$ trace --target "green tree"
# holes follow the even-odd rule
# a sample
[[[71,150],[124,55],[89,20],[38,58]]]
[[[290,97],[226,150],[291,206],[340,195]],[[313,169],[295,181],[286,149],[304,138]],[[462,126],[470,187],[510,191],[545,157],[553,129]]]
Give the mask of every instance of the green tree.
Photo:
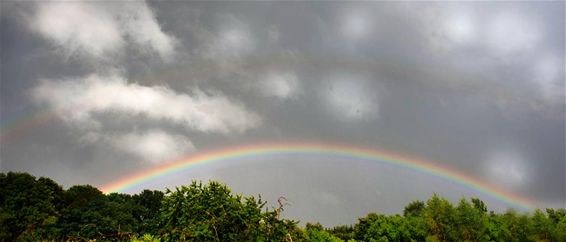
[[[339,238],[324,230],[323,226],[319,223],[314,224],[308,223],[306,225],[306,230],[307,236],[306,241],[311,242],[342,242],[343,240]]]
[[[472,199],[473,205],[469,203],[462,197],[456,209],[456,221],[455,228],[453,237],[455,237],[460,241],[485,241],[489,239],[489,237],[487,233],[488,221],[486,214],[487,209],[482,201],[478,199]]]
[[[451,203],[444,198],[442,198],[436,194],[432,194],[434,195],[427,201],[427,205],[424,214],[427,224],[429,231],[429,239],[433,240],[448,241],[457,241],[454,235],[453,227],[455,223],[455,210]]]
[[[535,241],[551,241],[552,235],[554,228],[554,224],[551,219],[548,218],[545,213],[540,210],[541,209],[536,209],[532,217],[532,229],[529,234],[531,239]]]
[[[64,210],[67,210],[82,206],[90,202],[101,198],[105,196],[101,191],[94,187],[90,185],[76,185],[71,187],[65,191],[63,196],[64,202]]]
[[[170,240],[217,241],[247,241],[251,240],[258,241],[285,241],[296,223],[292,221],[278,219],[278,211],[261,211],[265,204],[261,198],[257,200],[253,197],[244,197],[240,195],[232,195],[230,190],[225,185],[212,181],[207,186],[201,183],[193,182],[188,186],[177,187],[174,191],[167,190],[166,195],[163,199],[160,215],[160,233]]]
[[[133,211],[133,216],[136,221],[137,227],[136,232],[139,234],[143,234],[148,233],[153,234],[157,232],[159,210],[161,207],[161,203],[164,197],[164,193],[160,191],[143,190],[141,193],[132,196],[133,203],[132,206],[133,206],[132,213]]]
[[[404,241],[509,241],[513,242],[534,241],[566,241],[566,209],[535,210],[529,213],[519,213],[511,209],[501,215],[487,209],[487,205],[478,198],[462,199],[455,207],[447,200],[435,194],[427,202],[415,201],[410,203],[403,209],[403,216],[370,213],[352,226],[339,226],[327,229],[318,223],[307,224],[305,229],[300,229],[295,221],[280,218],[284,199],[279,200],[279,206],[269,210],[260,198],[233,195],[225,185],[215,182],[204,185],[196,182],[166,192],[145,190],[135,195],[113,193],[106,195],[94,187],[87,185],[74,186],[66,190],[48,178],[36,178],[29,173],[0,173],[0,241],[81,241],[85,240],[112,241],[295,241]]]
[[[547,208],[546,211],[547,214],[549,219],[550,219],[554,226],[554,228],[552,232],[552,236],[551,240],[554,241],[566,241],[566,209],[562,208],[558,209]]]
[[[345,241],[347,241],[353,239],[354,239],[354,228],[350,225],[340,225],[342,226],[337,226],[327,230],[329,232],[333,235]]]
[[[359,223],[354,226],[355,236],[355,240],[368,241],[415,241],[416,239],[411,232],[414,232],[409,226],[406,219],[399,215],[388,216],[384,215],[379,215],[371,212],[367,217],[359,219]],[[422,234],[418,234],[415,236],[422,236]]]
[[[518,214],[514,209],[510,209],[501,216],[501,224],[503,232],[502,237],[504,241],[520,242],[521,241],[530,241],[529,235],[531,228],[531,224],[530,220],[528,216],[524,214]]]
[[[417,216],[421,216],[426,206],[424,202],[419,200],[417,200],[410,203],[406,206],[405,207],[403,211],[403,215],[406,217]]]
[[[24,236],[34,240],[35,236],[34,232],[49,218],[56,215],[54,192],[55,187],[52,187],[49,179],[42,179],[39,183],[35,177],[26,173],[18,173],[10,172],[6,174],[0,173],[0,240],[7,241],[13,241]]]
[[[88,240],[101,239],[105,240],[118,239],[129,235],[133,233],[135,228],[135,221],[132,215],[133,203],[130,195],[124,194],[111,194],[106,196],[97,189],[91,186],[73,186],[66,192],[67,206],[61,216],[56,225],[61,232],[61,236],[57,239],[71,239]]]

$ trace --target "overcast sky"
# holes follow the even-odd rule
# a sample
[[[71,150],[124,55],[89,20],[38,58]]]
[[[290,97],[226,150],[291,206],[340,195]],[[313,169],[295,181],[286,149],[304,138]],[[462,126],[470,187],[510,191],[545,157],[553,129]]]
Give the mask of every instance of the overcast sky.
[[[239,145],[300,140],[312,142],[332,142],[383,149],[430,160],[534,201],[541,207],[565,207],[565,6],[564,2],[370,2],[148,2],[138,1],[64,2],[1,1],[0,5],[1,109],[0,171],[22,171],[51,178],[65,186],[87,183],[100,186],[154,166],[204,151]],[[326,226],[351,223],[368,212],[400,213],[405,204],[416,199],[427,199],[434,191],[455,201],[462,196],[478,196],[487,201],[490,208],[501,211],[507,204],[443,179],[377,163],[329,157],[295,157],[268,157],[212,164],[147,183],[145,187],[159,189],[188,183],[192,179],[213,179],[227,183],[235,192],[251,195],[261,194],[270,202],[284,195],[292,205],[285,210],[285,216],[303,221],[320,221]]]

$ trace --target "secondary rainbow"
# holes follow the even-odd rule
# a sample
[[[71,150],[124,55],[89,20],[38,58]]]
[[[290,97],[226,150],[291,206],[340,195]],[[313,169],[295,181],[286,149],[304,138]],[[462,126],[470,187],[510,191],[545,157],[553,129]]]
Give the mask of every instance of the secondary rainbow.
[[[330,68],[349,68],[353,70],[362,69],[374,70],[375,68],[384,67],[395,69],[399,69],[403,71],[407,70],[430,76],[444,76],[443,80],[461,79],[463,77],[474,78],[470,77],[470,73],[457,73],[450,76],[445,72],[438,72],[443,69],[435,66],[418,66],[411,62],[405,62],[401,59],[410,59],[414,60],[416,56],[402,56],[394,58],[390,57],[385,61],[376,61],[363,58],[341,56],[315,55],[275,55],[257,56],[248,58],[242,64],[249,68],[259,69],[269,67],[270,63],[316,64],[322,66]],[[36,128],[53,119],[62,116],[81,110],[81,103],[71,105],[66,105],[61,108],[53,109],[52,107],[46,106],[32,112],[24,112],[8,116],[4,119],[0,120],[0,136],[4,142],[9,139],[20,137],[24,132],[31,132]],[[183,75],[182,71],[187,70],[188,63],[182,63],[177,65],[171,66],[150,72],[133,78],[134,81],[145,83],[157,83],[158,86],[163,80],[178,79],[178,75]],[[218,70],[215,65],[211,65],[208,61],[191,61],[190,65],[194,70],[198,70],[198,75],[202,75],[201,79],[205,79],[212,75],[216,75]],[[507,97],[517,101],[520,97],[497,86],[491,86],[488,94],[496,92],[498,97]],[[478,88],[470,88],[475,90]]]
[[[183,171],[201,165],[210,163],[260,157],[303,155],[335,157],[351,159],[373,161],[409,169],[441,178],[482,193],[499,200],[507,204],[525,209],[533,209],[533,203],[527,199],[511,193],[493,185],[479,180],[461,172],[439,165],[439,164],[405,155],[374,148],[367,148],[348,145],[334,144],[300,143],[278,143],[276,144],[266,144],[239,146],[196,154],[180,160],[146,170],[109,184],[101,188],[104,193],[121,192],[149,181],[170,174]]]

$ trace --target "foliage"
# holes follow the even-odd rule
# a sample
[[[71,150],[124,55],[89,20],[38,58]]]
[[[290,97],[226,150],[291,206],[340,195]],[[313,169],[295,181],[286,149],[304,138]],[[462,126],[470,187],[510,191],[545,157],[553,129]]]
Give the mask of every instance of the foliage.
[[[335,236],[340,239],[344,241],[346,241],[354,239],[354,228],[350,225],[342,225],[327,229],[327,231]]]
[[[260,197],[257,201],[254,197],[244,197],[240,195],[232,195],[230,190],[226,186],[216,182],[210,182],[207,186],[193,181],[192,185],[179,187],[174,191],[168,190],[162,204],[162,208],[160,212],[160,232],[167,240],[216,241],[284,241],[287,235],[287,230],[295,225],[293,221],[279,220],[277,212],[261,211],[265,204]]]
[[[313,224],[307,223],[306,226],[306,235],[307,233],[306,241],[311,242],[338,242],[343,241],[343,240],[324,230],[323,226],[319,223]]]
[[[371,213],[360,219],[356,224],[325,228],[319,223],[307,223],[303,230],[295,221],[280,218],[285,198],[278,199],[279,207],[268,209],[260,197],[235,195],[224,185],[213,181],[206,184],[196,182],[164,192],[146,190],[133,195],[115,193],[106,195],[94,187],[87,185],[73,186],[66,190],[48,178],[36,178],[26,173],[0,173],[0,241],[129,241],[133,242],[188,241],[323,241],[331,242],[344,241],[547,241],[566,242],[566,209],[535,210],[530,213],[519,213],[512,209],[500,214],[489,211],[486,204],[477,198],[461,199],[457,205],[435,194],[427,201],[413,201],[406,206],[402,215],[387,215]]]
[[[53,217],[57,215],[55,198],[60,188],[57,185],[53,186],[54,182],[44,177],[38,181],[31,175],[24,173],[0,173],[0,240],[5,240],[12,241],[25,236],[34,239],[34,230]]]

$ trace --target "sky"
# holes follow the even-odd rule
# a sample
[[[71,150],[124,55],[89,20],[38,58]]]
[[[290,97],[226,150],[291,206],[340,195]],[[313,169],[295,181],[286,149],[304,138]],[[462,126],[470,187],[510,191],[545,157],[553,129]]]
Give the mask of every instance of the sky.
[[[335,143],[384,150],[420,158],[535,202],[537,207],[566,207],[565,109],[565,5],[564,1],[396,2],[283,2],[75,1],[1,1],[0,6],[0,171],[28,172],[36,176],[48,176],[67,188],[78,183],[101,187],[147,169],[214,150],[265,143]],[[412,200],[427,200],[434,192],[455,201],[464,196],[484,199],[490,208],[500,212],[512,206],[486,194],[426,173],[380,163],[330,156],[267,156],[212,163],[149,181],[126,192],[135,193],[144,188],[161,189],[189,183],[192,179],[221,181],[229,185],[236,194],[261,195],[272,207],[281,195],[289,201],[283,216],[304,222],[319,221],[326,226],[352,223],[369,212],[398,213]]]

